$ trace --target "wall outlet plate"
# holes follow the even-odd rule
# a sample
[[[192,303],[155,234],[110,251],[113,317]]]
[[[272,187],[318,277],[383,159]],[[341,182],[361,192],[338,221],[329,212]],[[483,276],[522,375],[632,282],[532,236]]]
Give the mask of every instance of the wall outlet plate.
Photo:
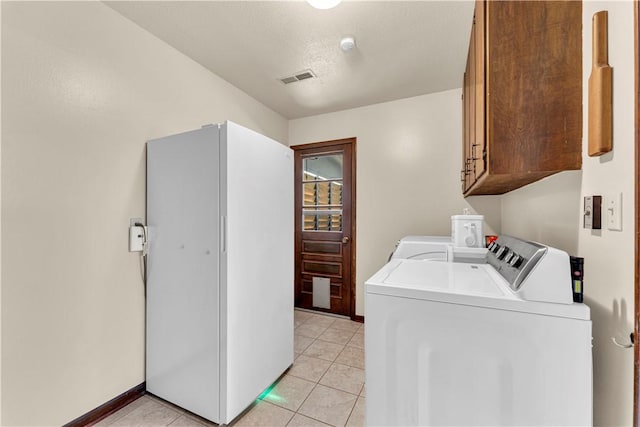
[[[136,252],[143,251],[144,247],[144,231],[142,226],[136,226],[135,223],[144,224],[143,219],[141,218],[130,218],[129,237],[129,252]]]
[[[143,227],[139,226],[131,226],[129,229],[129,251],[134,252],[143,251],[144,245],[144,232]]]

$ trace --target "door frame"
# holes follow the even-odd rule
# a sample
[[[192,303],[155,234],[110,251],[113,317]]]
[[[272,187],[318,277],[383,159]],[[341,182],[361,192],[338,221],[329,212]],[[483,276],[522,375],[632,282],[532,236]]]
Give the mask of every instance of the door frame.
[[[356,234],[356,178],[357,174],[356,167],[356,160],[357,154],[356,150],[357,144],[357,137],[346,138],[319,142],[295,145],[289,147],[295,151],[309,149],[316,149],[341,144],[351,145],[352,152],[351,161],[352,184],[351,187],[351,225],[350,234],[351,256],[350,287],[349,291],[350,297],[350,316],[351,320],[363,322],[365,317],[356,315],[356,245],[357,241]],[[294,231],[294,238],[301,224],[296,205],[295,219],[294,223],[296,228]],[[297,239],[295,239],[296,272],[300,271],[300,266],[298,266],[297,255],[301,249],[298,244]],[[300,191],[296,187],[294,191]]]
[[[640,180],[640,66],[640,30],[639,26],[640,16],[640,7],[638,1],[634,0],[634,59],[635,81],[634,94],[635,98],[634,102],[635,118],[635,181],[634,185],[635,199],[635,249],[634,268],[635,272],[634,285],[634,372],[634,385],[633,426],[638,427],[639,423],[640,411],[638,407],[640,398],[640,345],[639,340],[640,306],[640,185],[638,184]]]

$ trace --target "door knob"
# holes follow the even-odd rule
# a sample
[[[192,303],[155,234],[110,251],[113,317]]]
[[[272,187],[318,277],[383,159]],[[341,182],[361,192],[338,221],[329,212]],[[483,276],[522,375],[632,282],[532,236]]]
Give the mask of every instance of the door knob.
[[[347,236],[344,236],[342,239],[342,243],[345,244],[349,242],[350,240],[351,239]]]

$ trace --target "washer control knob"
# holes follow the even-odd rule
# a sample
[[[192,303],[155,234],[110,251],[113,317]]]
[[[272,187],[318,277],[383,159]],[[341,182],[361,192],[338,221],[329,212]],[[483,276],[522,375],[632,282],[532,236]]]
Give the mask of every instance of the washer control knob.
[[[520,256],[514,253],[514,255],[509,262],[509,263],[512,267],[517,268],[522,264],[523,260],[524,259]]]
[[[508,252],[504,259],[504,260],[506,263],[510,263],[515,254],[514,252]]]
[[[500,248],[496,253],[496,255],[497,259],[501,260],[504,259],[504,258],[509,251],[509,248],[506,246],[502,246],[504,247],[500,247]]]

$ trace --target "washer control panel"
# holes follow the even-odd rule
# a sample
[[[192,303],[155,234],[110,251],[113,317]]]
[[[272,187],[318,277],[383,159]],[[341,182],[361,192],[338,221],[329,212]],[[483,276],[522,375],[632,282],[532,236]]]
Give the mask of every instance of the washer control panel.
[[[536,265],[542,258],[547,251],[547,247],[533,242],[523,240],[509,236],[500,236],[497,240],[493,241],[488,247],[487,258],[487,262],[493,266],[509,283],[512,289],[516,291],[522,286],[528,275]]]

